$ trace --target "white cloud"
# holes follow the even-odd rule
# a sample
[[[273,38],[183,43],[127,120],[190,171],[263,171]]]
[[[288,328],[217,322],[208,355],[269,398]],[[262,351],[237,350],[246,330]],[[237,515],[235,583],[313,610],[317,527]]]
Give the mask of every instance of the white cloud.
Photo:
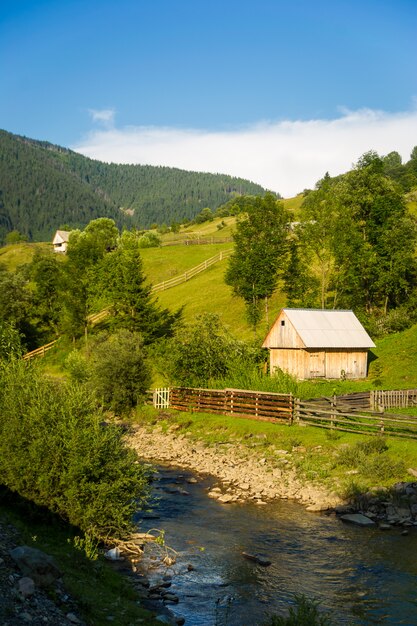
[[[118,129],[109,127],[91,132],[87,137],[71,148],[87,156],[107,162],[164,165],[188,170],[230,174],[251,180],[286,197],[292,196],[306,188],[312,188],[327,170],[332,176],[348,171],[362,154],[369,150],[376,150],[381,156],[396,149],[406,161],[417,142],[417,110],[395,114],[366,109],[354,111],[343,109],[335,120],[325,120],[261,122],[246,128],[220,132],[195,129],[181,129],[158,127],[126,127]],[[95,119],[108,124],[113,121],[114,111],[95,111]]]
[[[105,127],[109,128],[113,127],[115,115],[114,109],[105,109],[99,110],[93,109],[89,109],[89,113],[91,116],[93,122],[101,124]]]

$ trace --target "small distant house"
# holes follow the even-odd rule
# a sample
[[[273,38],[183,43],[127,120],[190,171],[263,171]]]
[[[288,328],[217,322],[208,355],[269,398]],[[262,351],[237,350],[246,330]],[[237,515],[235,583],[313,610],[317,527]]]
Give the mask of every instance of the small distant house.
[[[367,377],[368,350],[375,345],[353,312],[348,310],[291,309],[282,309],[262,345],[269,349],[271,375],[278,368],[295,376],[299,379],[322,378],[350,378],[355,379]]]
[[[62,230],[57,230],[52,241],[55,252],[66,253],[70,232]]]

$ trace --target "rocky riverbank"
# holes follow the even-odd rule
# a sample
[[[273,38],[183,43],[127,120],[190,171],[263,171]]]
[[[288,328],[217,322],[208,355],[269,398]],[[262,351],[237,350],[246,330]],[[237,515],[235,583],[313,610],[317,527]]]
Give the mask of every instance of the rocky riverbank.
[[[196,441],[182,432],[177,424],[173,424],[165,433],[159,425],[151,427],[135,424],[129,436],[129,443],[137,452],[140,458],[156,463],[162,463],[188,469],[201,474],[208,474],[218,479],[218,483],[209,490],[208,495],[224,504],[250,501],[260,506],[277,499],[291,499],[305,505],[307,511],[334,511],[343,521],[365,526],[378,525],[383,531],[399,526],[406,534],[410,528],[417,527],[417,482],[400,482],[387,489],[376,488],[360,495],[351,503],[343,502],[337,493],[331,493],[320,485],[309,483],[300,477],[295,467],[293,455],[286,450],[274,449],[273,456],[263,457],[255,443],[250,447],[237,443],[220,443],[209,445],[201,441]],[[416,477],[417,471],[410,468],[409,473]],[[296,448],[295,453],[301,452]]]
[[[178,432],[179,427],[174,423],[165,433],[159,425],[151,428],[135,424],[127,442],[137,451],[140,458],[157,463],[165,463],[216,477],[219,483],[211,489],[208,495],[225,504],[235,502],[244,502],[249,500],[260,506],[264,505],[269,501],[279,499],[293,499],[303,504],[311,511],[321,511],[333,508],[342,503],[337,494],[327,492],[324,487],[302,481],[297,474],[290,454],[285,450],[274,449],[274,460],[263,457],[256,447],[252,449],[241,444],[221,443],[210,445],[194,441],[185,434]]]

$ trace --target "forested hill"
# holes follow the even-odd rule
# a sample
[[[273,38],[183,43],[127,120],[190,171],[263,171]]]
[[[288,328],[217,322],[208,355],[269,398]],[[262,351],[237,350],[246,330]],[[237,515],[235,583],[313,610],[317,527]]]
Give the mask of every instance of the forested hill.
[[[208,207],[214,210],[236,194],[264,195],[265,191],[261,186],[246,180],[225,175],[190,172],[174,168],[149,166],[106,164],[83,156],[65,148],[15,135],[0,130],[0,242],[4,239],[6,232],[17,230],[32,240],[49,240],[58,227],[83,227],[93,219],[102,216],[114,218],[119,227],[124,225],[142,228],[148,227],[153,223],[168,224],[194,218],[204,208]]]

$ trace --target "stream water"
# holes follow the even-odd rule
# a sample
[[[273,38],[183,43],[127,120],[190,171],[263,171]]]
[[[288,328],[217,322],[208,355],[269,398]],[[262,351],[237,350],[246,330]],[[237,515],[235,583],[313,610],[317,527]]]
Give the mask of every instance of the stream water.
[[[360,625],[376,624],[417,626],[417,529],[402,537],[400,528],[387,531],[345,525],[333,515],[307,513],[301,505],[286,501],[260,506],[249,504],[221,504],[207,497],[207,488],[213,484],[213,478],[198,477],[197,484],[189,484],[192,473],[173,468],[160,468],[154,487],[154,513],[159,519],[139,518],[141,531],[156,527],[165,530],[166,542],[178,552],[177,562],[171,571],[154,573],[156,579],[163,573],[173,573],[171,590],[179,597],[179,603],[169,608],[176,614],[185,617],[187,626],[257,626],[272,612],[284,614],[293,601],[294,594],[302,593],[320,601],[323,609],[331,612],[332,623]],[[243,552],[266,556],[273,563],[268,567],[263,567],[242,557]]]

